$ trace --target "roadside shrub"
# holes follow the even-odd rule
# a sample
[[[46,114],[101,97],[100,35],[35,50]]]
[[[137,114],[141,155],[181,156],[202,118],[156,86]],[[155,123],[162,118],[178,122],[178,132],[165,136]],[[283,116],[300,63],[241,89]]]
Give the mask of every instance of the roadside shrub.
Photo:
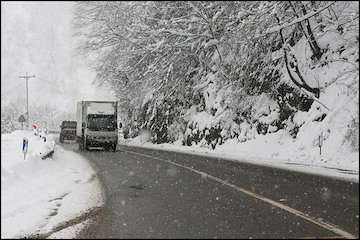
[[[353,151],[359,151],[359,121],[354,118],[353,118],[350,124],[348,124],[348,128],[346,132],[344,141],[346,141],[350,143],[350,147],[351,146]]]

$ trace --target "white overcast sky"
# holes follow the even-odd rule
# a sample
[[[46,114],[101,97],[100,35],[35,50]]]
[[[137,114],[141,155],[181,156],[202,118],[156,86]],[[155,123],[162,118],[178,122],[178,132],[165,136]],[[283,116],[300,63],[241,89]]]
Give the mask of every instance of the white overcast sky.
[[[110,91],[90,85],[96,75],[86,65],[82,58],[77,57],[74,50],[75,42],[72,36],[72,20],[73,2],[20,2],[5,2],[1,1],[1,100],[6,103],[10,101],[24,107],[26,96],[25,80],[18,77],[27,73],[37,76],[29,80],[29,105],[40,105],[49,104],[63,111],[75,111],[76,100],[114,100]]]

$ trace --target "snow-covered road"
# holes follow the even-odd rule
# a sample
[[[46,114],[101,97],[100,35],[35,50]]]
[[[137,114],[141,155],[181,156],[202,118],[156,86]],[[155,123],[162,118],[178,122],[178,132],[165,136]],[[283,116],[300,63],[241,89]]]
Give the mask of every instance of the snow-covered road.
[[[79,155],[73,152],[64,150],[61,146],[55,146],[55,152],[53,156],[44,160],[41,157],[51,144],[54,144],[54,136],[49,135],[46,144],[38,136],[34,136],[32,132],[22,131],[16,131],[10,134],[2,134],[1,143],[1,238],[14,238],[38,235],[43,236],[48,236],[52,233],[67,221],[77,218],[89,210],[102,206],[104,201],[100,184],[97,178],[96,173],[85,159]],[[29,138],[29,149],[27,158],[24,160],[21,148],[23,137]]]

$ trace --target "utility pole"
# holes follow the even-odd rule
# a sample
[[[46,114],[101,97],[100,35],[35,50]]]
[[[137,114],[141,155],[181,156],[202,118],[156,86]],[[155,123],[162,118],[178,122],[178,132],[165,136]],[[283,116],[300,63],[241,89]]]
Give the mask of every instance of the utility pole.
[[[27,72],[26,71],[26,75],[24,76],[19,76],[19,78],[23,78],[26,79],[26,103],[27,101],[26,106],[26,111],[27,119],[26,117],[27,123],[27,125],[28,129],[30,127],[29,124],[29,115],[28,100],[28,79],[31,78],[35,78],[35,75],[29,76]]]

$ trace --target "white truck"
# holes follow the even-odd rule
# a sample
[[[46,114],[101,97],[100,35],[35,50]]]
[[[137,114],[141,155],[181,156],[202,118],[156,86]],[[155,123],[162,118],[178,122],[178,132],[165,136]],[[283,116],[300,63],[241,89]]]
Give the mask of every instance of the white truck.
[[[117,112],[118,104],[116,101],[79,101],[77,104],[77,115],[76,138],[79,145],[79,150],[87,150],[91,147],[103,147],[107,150],[111,150],[116,151],[116,147],[118,142],[118,110]],[[119,128],[121,128],[123,124],[119,123]]]

